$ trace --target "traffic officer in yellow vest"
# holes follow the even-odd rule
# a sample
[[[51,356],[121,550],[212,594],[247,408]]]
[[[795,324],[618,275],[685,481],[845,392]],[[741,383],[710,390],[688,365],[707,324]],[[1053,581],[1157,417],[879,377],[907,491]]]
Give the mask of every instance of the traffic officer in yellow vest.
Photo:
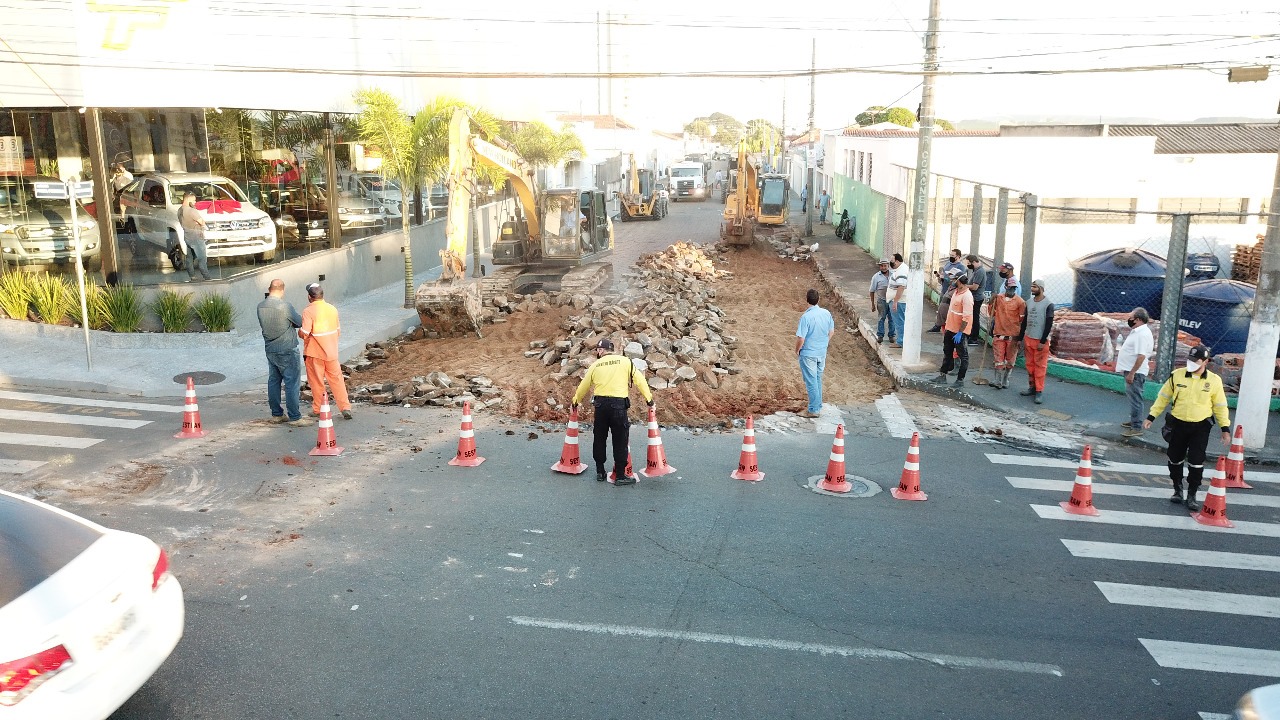
[[[338,310],[324,300],[324,291],[318,283],[311,283],[306,288],[310,302],[302,314],[302,325],[298,333],[303,342],[303,353],[309,388],[313,396],[312,405],[314,415],[319,415],[326,378],[329,386],[329,393],[344,419],[352,419],[351,408],[339,359],[339,343],[340,327]]]
[[[1187,493],[1185,497],[1185,506],[1193,512],[1199,509],[1195,494],[1201,484],[1209,434],[1215,419],[1220,429],[1222,447],[1229,447],[1231,440],[1228,407],[1221,377],[1207,370],[1210,355],[1210,349],[1202,345],[1191,348],[1185,369],[1174,370],[1161,389],[1142,426],[1149,429],[1156,418],[1169,406],[1168,431],[1166,435],[1169,472],[1174,491],[1170,501],[1174,503],[1184,502],[1182,487],[1184,456],[1187,463]]]
[[[636,482],[625,473],[628,450],[629,420],[627,414],[630,404],[629,395],[631,386],[638,388],[650,408],[654,406],[653,394],[644,376],[630,359],[619,355],[613,355],[614,345],[610,339],[602,338],[595,346],[597,359],[589,368],[572,397],[572,405],[576,409],[589,391],[593,394],[594,416],[593,458],[596,466],[596,481],[605,481],[606,439],[609,432],[613,433],[612,444],[616,485],[627,485]]]

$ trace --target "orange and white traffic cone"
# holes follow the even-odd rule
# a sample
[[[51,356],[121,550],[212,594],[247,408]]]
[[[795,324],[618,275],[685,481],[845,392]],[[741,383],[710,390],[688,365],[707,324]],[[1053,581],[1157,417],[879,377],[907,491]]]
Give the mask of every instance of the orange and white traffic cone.
[[[318,424],[317,442],[315,447],[308,453],[312,456],[335,456],[340,455],[344,448],[337,445],[331,409],[327,392],[323,392],[321,402]]]
[[[900,485],[890,491],[893,497],[900,500],[923,501],[928,499],[927,495],[920,490],[919,439],[919,432],[913,432],[900,481]]]
[[[730,478],[754,482],[763,480],[765,474],[759,470],[753,423],[753,416],[749,414],[746,421],[738,468],[730,474]]]
[[[628,443],[627,458],[624,470],[625,476],[638,482],[639,478],[633,467],[629,445]],[[610,470],[608,477],[608,482],[616,485],[616,471]]]
[[[448,464],[453,466],[472,467],[477,466],[484,462],[485,458],[479,456],[476,448],[471,411],[469,402],[464,401],[457,454]]]
[[[579,474],[587,470],[587,466],[581,462],[580,457],[578,430],[579,426],[577,410],[575,406],[571,411],[571,415],[568,423],[566,436],[559,461],[551,466],[552,471],[571,474]]]
[[[1228,528],[1235,527],[1226,517],[1226,497],[1225,474],[1227,462],[1221,455],[1211,476],[1211,484],[1200,511],[1192,516],[1194,520],[1200,524]]]
[[[853,486],[845,478],[844,429],[841,423],[837,428],[829,460],[828,467],[824,479],[818,484],[818,488],[829,492],[842,493],[847,493],[851,491]]]
[[[1252,489],[1252,486],[1244,482],[1244,459],[1243,430],[1241,425],[1237,425],[1234,434],[1227,457],[1225,477],[1225,487],[1237,489]]]
[[[676,472],[678,470],[667,463],[656,417],[655,409],[651,406],[648,410],[647,426],[648,430],[648,439],[646,469],[641,473],[648,478],[656,477]]]
[[[203,437],[207,434],[202,428],[196,395],[192,378],[188,376],[186,386],[182,427],[180,432],[173,436],[182,439]]]
[[[1086,445],[1083,450],[1070,500],[1059,503],[1066,513],[1095,516],[1100,514],[1093,504],[1092,499],[1091,445]]]

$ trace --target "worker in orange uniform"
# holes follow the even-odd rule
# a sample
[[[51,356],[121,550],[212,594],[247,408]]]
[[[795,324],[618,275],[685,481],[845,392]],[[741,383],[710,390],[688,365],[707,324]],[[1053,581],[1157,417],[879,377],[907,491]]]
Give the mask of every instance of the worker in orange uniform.
[[[311,283],[306,288],[310,302],[303,312],[299,337],[303,340],[305,364],[309,387],[313,396],[312,402],[313,414],[319,415],[321,398],[327,379],[330,394],[345,420],[352,420],[351,408],[339,360],[340,323],[337,308],[325,301],[323,288],[317,283]]]

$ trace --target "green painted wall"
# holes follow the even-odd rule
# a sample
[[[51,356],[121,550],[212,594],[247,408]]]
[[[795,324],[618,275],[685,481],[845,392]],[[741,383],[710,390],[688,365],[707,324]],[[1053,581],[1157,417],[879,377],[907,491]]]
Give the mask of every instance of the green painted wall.
[[[838,174],[834,178],[834,189],[832,201],[832,223],[837,222],[842,210],[847,209],[851,218],[856,218],[855,242],[875,257],[883,256],[884,244],[884,233],[887,211],[887,203],[886,198],[872,190],[869,186]]]

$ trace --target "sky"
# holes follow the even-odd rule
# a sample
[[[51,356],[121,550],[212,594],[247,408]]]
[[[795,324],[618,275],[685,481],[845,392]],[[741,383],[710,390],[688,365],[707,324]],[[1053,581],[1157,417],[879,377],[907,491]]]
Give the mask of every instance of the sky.
[[[803,13],[780,15],[781,3],[746,2],[655,3],[579,2],[552,8],[541,3],[501,3],[491,12],[458,8],[433,24],[427,41],[419,34],[412,46],[420,62],[465,71],[664,75],[612,80],[445,80],[431,83],[475,98],[509,115],[557,111],[593,113],[610,111],[635,125],[677,130],[695,117],[723,111],[742,121],[761,116],[777,124],[785,117],[790,130],[808,126],[811,53],[816,55],[815,126],[841,128],[869,105],[900,105],[914,110],[920,100],[920,69],[929,3],[925,0],[807,4]],[[1272,0],[1125,2],[1021,3],[943,0],[940,4],[940,70],[935,86],[936,115],[950,120],[1145,117],[1169,121],[1228,116],[1276,119],[1280,96],[1280,7]],[[1267,82],[1228,83],[1227,67],[1263,64],[1274,68]],[[671,77],[682,73],[705,73],[716,77]],[[758,75],[741,79],[723,77],[727,73]]]

